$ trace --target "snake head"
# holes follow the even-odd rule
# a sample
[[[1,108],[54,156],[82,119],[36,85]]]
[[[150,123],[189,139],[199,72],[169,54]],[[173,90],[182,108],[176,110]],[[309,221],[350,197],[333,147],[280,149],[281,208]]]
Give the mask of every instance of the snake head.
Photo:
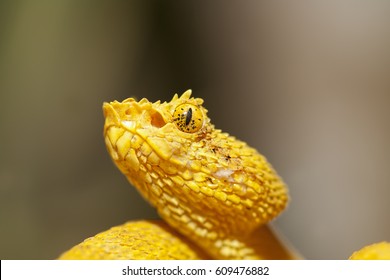
[[[203,100],[199,98],[192,98],[190,89],[180,96],[175,95],[170,102],[159,102],[152,103],[145,99],[138,101],[130,97],[122,102],[116,101],[104,104],[103,109],[105,117],[104,134],[106,146],[114,162],[126,177],[157,210],[165,221],[193,240],[205,238],[212,240],[234,235],[250,233],[254,228],[273,219],[285,208],[288,198],[286,186],[263,156],[245,143],[215,128],[207,116],[207,110],[202,106]]]
[[[115,143],[115,149],[109,151],[114,158],[120,158],[125,161],[130,148],[139,154],[137,155],[148,157],[153,154],[165,161],[174,160],[180,161],[189,145],[194,142],[212,128],[209,120],[206,116],[207,110],[202,107],[203,100],[199,98],[191,98],[191,91],[189,90],[180,97],[176,94],[171,101],[162,103],[159,101],[151,104],[145,97],[138,102],[133,98],[126,99],[122,102],[115,101],[108,103],[104,103],[103,108],[105,119],[104,134],[110,143]],[[121,137],[122,141],[117,142]],[[133,166],[136,170],[138,166]],[[125,136],[122,140],[121,136]]]

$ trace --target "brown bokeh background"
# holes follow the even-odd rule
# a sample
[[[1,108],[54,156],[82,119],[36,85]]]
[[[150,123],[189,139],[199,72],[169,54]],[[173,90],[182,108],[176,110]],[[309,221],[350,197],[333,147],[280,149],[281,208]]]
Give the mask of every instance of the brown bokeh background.
[[[65,0],[52,1],[2,0],[0,7],[0,259],[51,259],[85,238],[110,227],[133,219],[156,218],[155,212],[128,183],[112,163],[105,149],[102,137],[103,118],[101,108],[103,101],[120,100],[130,96],[167,100],[174,94],[192,87],[194,95],[204,98],[212,121],[220,128],[248,142],[267,156],[289,186],[292,199],[289,208],[274,223],[307,259],[345,259],[355,250],[367,244],[382,240],[390,240],[390,109],[390,1],[305,1],[284,3],[269,1],[87,1]]]

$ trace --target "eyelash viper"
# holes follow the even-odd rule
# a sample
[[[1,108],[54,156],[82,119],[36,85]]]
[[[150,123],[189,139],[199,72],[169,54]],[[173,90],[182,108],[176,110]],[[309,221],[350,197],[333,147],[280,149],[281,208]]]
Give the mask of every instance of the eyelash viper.
[[[150,204],[156,208],[163,221],[134,221],[113,228],[88,239],[61,255],[59,259],[290,259],[299,258],[298,254],[278,238],[267,224],[284,210],[288,201],[288,192],[284,183],[264,157],[245,143],[215,128],[208,117],[202,99],[192,97],[190,89],[180,96],[176,94],[170,102],[150,102],[144,98],[138,102],[133,98],[103,104],[103,109],[105,118],[104,137],[108,152],[118,168]]]

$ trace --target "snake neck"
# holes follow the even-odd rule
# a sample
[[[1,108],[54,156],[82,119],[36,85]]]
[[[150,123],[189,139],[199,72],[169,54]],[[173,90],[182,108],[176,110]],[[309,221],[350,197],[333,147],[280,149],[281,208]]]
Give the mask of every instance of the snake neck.
[[[159,211],[160,216],[173,228],[179,232],[209,255],[213,259],[296,259],[297,255],[287,243],[272,229],[270,225],[264,225],[256,227],[252,229],[248,224],[247,231],[232,231],[228,224],[222,224],[214,228],[210,224],[207,218],[193,215],[191,220],[182,219],[186,215],[179,216],[167,211]]]
[[[188,238],[204,251],[213,259],[262,259],[266,260],[275,259],[295,259],[299,258],[298,254],[281,238],[272,227],[268,225],[264,225],[257,228],[252,232],[248,234],[233,235],[217,238],[214,241],[205,237],[201,237],[192,235],[187,235]]]

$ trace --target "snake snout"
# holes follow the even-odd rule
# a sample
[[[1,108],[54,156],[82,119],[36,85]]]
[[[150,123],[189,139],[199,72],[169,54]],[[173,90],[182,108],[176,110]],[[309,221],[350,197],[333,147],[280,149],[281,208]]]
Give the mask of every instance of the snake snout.
[[[118,112],[118,106],[115,106],[120,103],[116,102],[109,102],[111,103],[104,102],[103,105],[103,112],[105,120],[105,130],[112,125],[117,126],[120,124],[120,112]]]
[[[103,105],[103,113],[105,118],[109,117],[116,114],[115,110],[111,104],[107,102],[104,102]]]

